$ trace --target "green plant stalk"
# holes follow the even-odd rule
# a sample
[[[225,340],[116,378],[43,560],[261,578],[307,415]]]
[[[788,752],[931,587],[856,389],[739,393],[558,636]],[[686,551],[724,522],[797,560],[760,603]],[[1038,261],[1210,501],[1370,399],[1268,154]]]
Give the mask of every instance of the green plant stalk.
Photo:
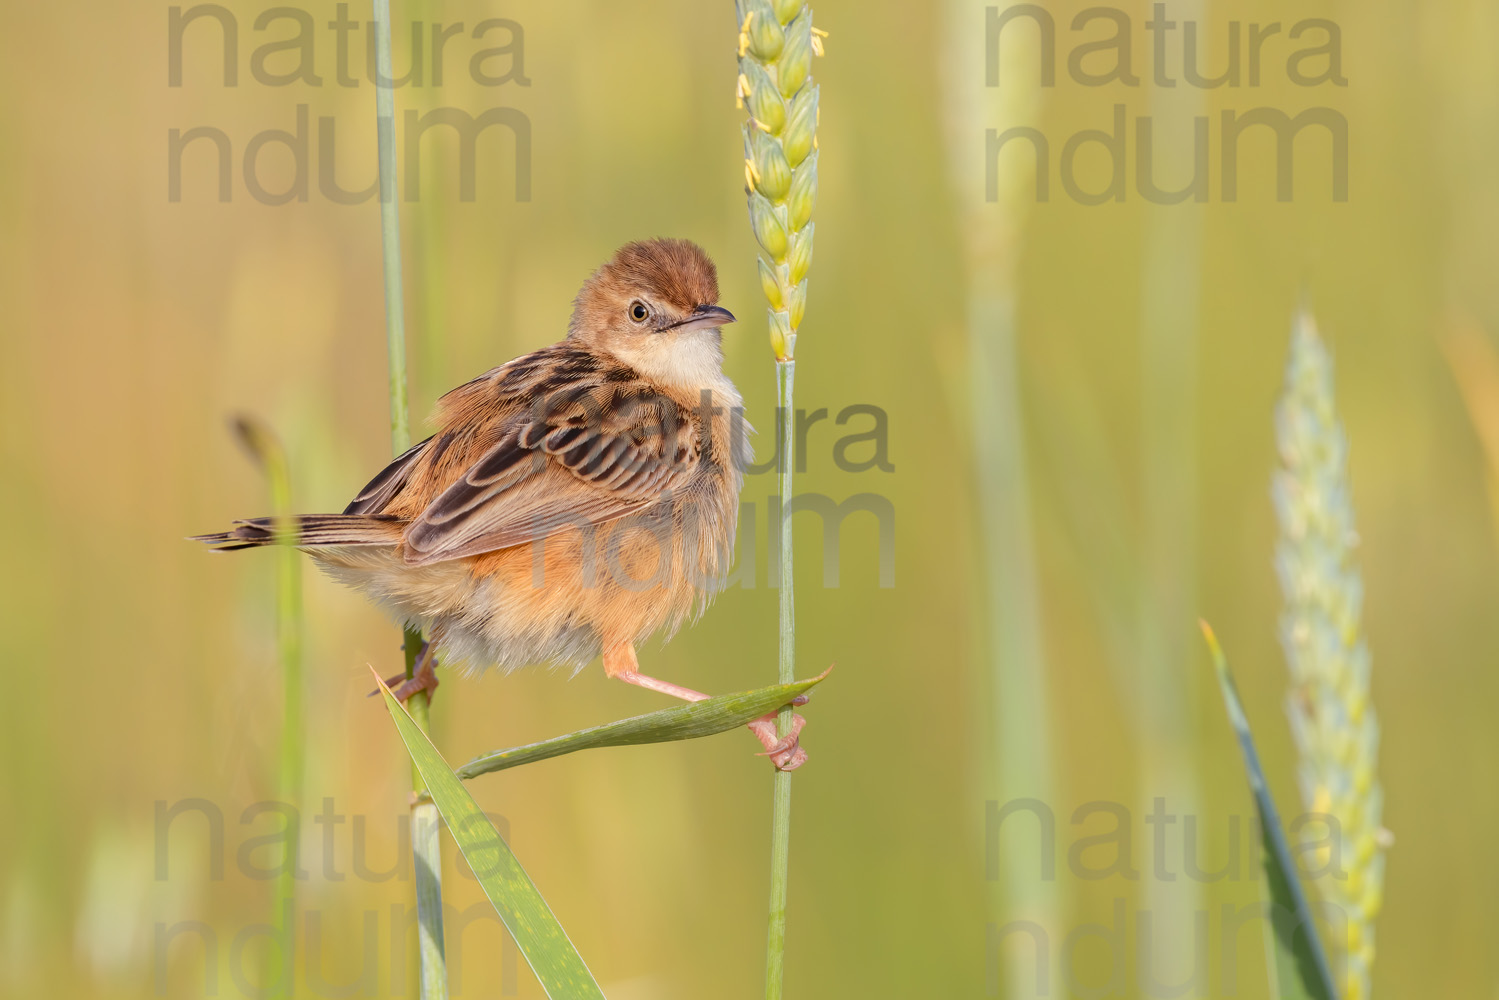
[[[793,494],[794,449],[794,360],[788,359],[776,362],[781,463],[778,472],[781,518],[779,528],[779,621],[778,674],[781,684],[791,684],[795,678],[795,616],[791,502]],[[779,1000],[783,989],[790,844],[791,772],[777,770],[774,775],[771,850],[771,882],[767,939],[766,1000]],[[778,733],[783,739],[790,731],[793,713],[791,705],[783,705],[778,713]]]
[[[984,798],[1004,802],[1030,797],[1043,802],[1055,802],[1050,709],[1040,591],[1029,490],[1017,350],[1015,299],[989,286],[992,275],[976,274],[969,304],[970,392],[979,506],[982,610],[986,656],[981,659],[987,692],[982,721],[991,734],[984,764]],[[1005,832],[1010,843],[1000,857],[992,904],[1000,925],[1023,919],[1047,928],[1058,926],[1062,903],[1055,884],[1040,878],[1033,861],[1045,847],[1040,831]],[[1032,973],[1006,950],[1003,973],[1012,995],[1019,995],[1019,982]]]
[[[302,685],[302,647],[303,639],[300,553],[293,542],[293,532],[286,531],[287,540],[278,546],[277,587],[277,644],[283,684],[283,713],[279,759],[279,799],[295,809],[300,809],[303,789],[305,745],[304,708]],[[276,913],[272,923],[282,934],[276,940],[287,942],[294,940],[296,881],[298,843],[294,840],[285,847],[289,856],[278,873],[276,883]],[[272,511],[277,518],[286,518],[292,514],[285,455],[278,449],[276,454],[279,461],[272,466]],[[272,996],[293,996],[294,948],[288,947],[281,976],[276,980]]]
[[[749,113],[743,129],[747,205],[751,228],[760,249],[758,266],[777,371],[781,514],[779,538],[779,678],[783,684],[794,680],[794,605],[791,506],[793,483],[795,342],[807,302],[807,274],[811,263],[815,226],[811,220],[817,192],[818,88],[812,78],[813,57],[822,54],[822,33],[813,28],[811,7],[800,0],[736,0],[739,68],[735,99]],[[774,776],[771,859],[771,885],[767,939],[766,1000],[779,1000],[783,989],[789,859],[791,775],[778,769]],[[793,721],[787,706],[778,713],[778,731],[784,739]]]
[[[448,178],[446,146],[434,145],[422,154],[430,158],[419,202],[419,224],[413,234],[413,255],[415,263],[416,310],[420,318],[420,335],[415,343],[418,387],[440,388],[441,358],[445,357],[447,345],[447,298],[444,293],[445,253],[448,227],[445,209]],[[434,25],[444,20],[444,0],[407,0],[406,10],[412,20]],[[422,101],[428,112],[443,104],[444,86],[430,80],[412,96]]]
[[[234,423],[238,436],[267,477],[273,517],[277,520],[281,543],[277,545],[276,607],[277,653],[283,688],[283,716],[279,742],[277,791],[278,801],[295,809],[301,808],[305,763],[304,703],[302,674],[303,618],[300,553],[296,545],[296,536],[287,519],[292,515],[289,467],[285,452],[277,438],[266,428],[249,417],[239,417]],[[267,949],[262,982],[271,998],[293,996],[296,875],[299,865],[297,836],[286,842],[273,889],[273,940],[287,944],[285,953]]]
[[[976,773],[979,801],[1003,802],[1026,798],[1055,803],[1050,698],[1029,472],[1025,388],[1019,375],[1019,274],[1026,222],[1036,195],[1027,171],[1007,157],[998,161],[991,202],[986,167],[986,130],[1040,125],[1043,101],[1038,54],[1029,40],[1007,31],[999,38],[998,86],[985,87],[988,40],[975,26],[985,24],[987,0],[947,0],[943,52],[948,161],[966,247],[968,380],[953,386],[955,396],[966,396],[975,478],[977,540],[973,563],[975,674],[974,722],[987,739]],[[997,927],[1024,920],[1049,932],[1066,925],[1058,883],[1041,878],[1033,861],[1045,847],[1041,829],[1006,829],[1006,846],[988,873],[989,918]],[[1001,993],[1019,997],[1034,989],[1034,959],[1027,961],[1022,935],[1004,935],[998,956]]]
[[[395,115],[391,59],[391,25],[389,0],[373,0],[377,71],[376,102],[383,271],[385,297],[392,449],[397,456],[410,445],[410,422],[408,406],[401,245],[395,147]],[[425,1000],[443,1000],[447,994],[441,895],[441,861],[440,820],[436,805],[418,798],[426,790],[421,775],[413,763],[411,816],[418,923],[418,950],[420,974],[420,996]],[[408,713],[425,734],[429,729],[429,702],[426,692],[418,692],[408,700]],[[421,641],[420,633],[408,628],[403,635],[407,678],[412,676]]]
[[[426,785],[419,768],[412,763],[412,790],[410,814],[418,923],[418,947],[420,978],[420,997],[424,1000],[444,1000],[447,995],[446,968],[441,877],[441,818],[437,807],[426,795]],[[425,691],[415,693],[407,702],[407,712],[424,735],[430,732],[429,699]],[[420,631],[408,629],[403,632],[407,679],[413,677],[415,663],[422,646]]]
[[[1136,617],[1137,729],[1140,739],[1139,780],[1145,803],[1163,797],[1175,811],[1202,815],[1205,811],[1195,750],[1199,674],[1191,668],[1194,639],[1190,626],[1197,612],[1199,299],[1202,276],[1203,208],[1191,202],[1177,205],[1150,205],[1146,210],[1140,277],[1141,523]],[[1155,916],[1154,964],[1167,970],[1192,966],[1192,915],[1206,909],[1203,884],[1192,879],[1147,879],[1142,887],[1144,907]],[[1159,171],[1175,178],[1190,168],[1196,122],[1205,121],[1205,92],[1199,88],[1157,86],[1147,90],[1158,150],[1175,152],[1161,157]],[[1208,23],[1210,0],[1182,0],[1171,9],[1185,22]],[[1184,862],[1182,848],[1172,847],[1169,863],[1179,869]]]
[[[393,88],[389,84],[393,73],[390,56],[391,32],[389,0],[373,0],[374,24],[377,54],[377,73],[376,100],[382,252],[388,359],[391,431],[393,451],[398,455],[410,446],[404,317],[404,293],[401,258],[402,250],[400,227],[395,144],[395,116]]]

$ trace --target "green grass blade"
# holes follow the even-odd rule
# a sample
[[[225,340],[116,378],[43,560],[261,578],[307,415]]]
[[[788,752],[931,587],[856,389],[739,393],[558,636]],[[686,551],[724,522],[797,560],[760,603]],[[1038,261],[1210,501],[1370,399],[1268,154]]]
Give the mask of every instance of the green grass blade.
[[[238,415],[231,424],[239,440],[267,477],[273,514],[281,540],[278,545],[276,628],[278,658],[282,675],[283,713],[279,747],[277,794],[281,802],[299,810],[302,806],[305,748],[302,653],[304,631],[300,555],[295,544],[295,532],[287,528],[292,509],[289,465],[284,447],[268,426],[250,415]],[[297,844],[288,843],[274,882],[272,923],[277,941],[291,940],[290,925],[295,924]],[[294,996],[293,967],[277,949],[267,949],[264,977],[271,999]]]
[[[1231,723],[1235,731],[1244,759],[1245,767],[1260,819],[1266,878],[1270,897],[1274,972],[1282,1000],[1337,1000],[1337,994],[1308,900],[1297,877],[1295,864],[1262,769],[1247,718],[1223,653],[1212,629],[1203,621],[1202,626]]]
[[[790,703],[819,683],[828,675],[831,668],[813,679],[717,696],[698,702],[685,704],[583,730],[535,743],[484,754],[459,767],[455,773],[464,780],[488,773],[588,749],[679,741],[704,737],[728,731]]]
[[[604,995],[546,902],[498,832],[433,745],[381,681],[380,686],[386,705],[408,750],[448,828],[483,889],[551,1000],[603,1000]]]

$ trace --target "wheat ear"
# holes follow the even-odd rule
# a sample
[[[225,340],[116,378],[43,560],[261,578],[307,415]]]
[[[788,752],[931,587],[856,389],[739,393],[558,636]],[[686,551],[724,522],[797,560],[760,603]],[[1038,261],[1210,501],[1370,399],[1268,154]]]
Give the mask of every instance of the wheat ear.
[[[1382,904],[1385,833],[1381,827],[1382,793],[1376,770],[1380,731],[1370,695],[1370,657],[1361,628],[1362,579],[1352,556],[1357,543],[1347,470],[1348,441],[1334,409],[1332,360],[1309,313],[1301,311],[1294,321],[1284,392],[1275,413],[1280,466],[1271,489],[1281,532],[1275,560],[1285,602],[1279,632],[1291,677],[1288,710],[1299,758],[1300,789],[1308,812],[1325,821],[1305,823],[1301,838],[1322,900],[1336,908],[1328,939],[1341,955],[1342,1000],[1367,1000],[1375,950],[1374,923]]]

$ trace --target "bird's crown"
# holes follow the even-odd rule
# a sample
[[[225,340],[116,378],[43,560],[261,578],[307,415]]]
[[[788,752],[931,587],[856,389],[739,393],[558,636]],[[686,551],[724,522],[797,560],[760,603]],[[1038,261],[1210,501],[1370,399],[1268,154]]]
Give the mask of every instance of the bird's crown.
[[[576,300],[573,321],[574,327],[592,308],[609,308],[633,295],[643,294],[683,315],[688,314],[700,306],[717,304],[719,295],[716,267],[703,249],[688,240],[660,238],[629,243],[623,246],[585,282]]]

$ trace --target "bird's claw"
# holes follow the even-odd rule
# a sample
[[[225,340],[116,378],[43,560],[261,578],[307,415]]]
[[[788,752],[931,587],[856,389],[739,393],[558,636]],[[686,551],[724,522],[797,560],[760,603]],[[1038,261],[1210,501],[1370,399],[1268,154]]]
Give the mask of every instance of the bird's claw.
[[[385,686],[390,689],[392,696],[403,705],[418,692],[425,691],[430,701],[440,683],[432,666],[431,657],[424,653],[418,660],[417,669],[409,679],[404,672],[384,680]],[[378,689],[369,693],[370,698],[379,693]]]
[[[808,757],[807,751],[794,741],[791,745],[781,750],[768,752],[760,755],[770,757],[778,771],[791,771],[797,769],[805,763]]]
[[[775,712],[750,722],[749,727],[766,749],[760,756],[768,756],[778,770],[790,771],[802,766],[807,760],[807,752],[799,745],[799,735],[806,723],[804,716],[793,713],[791,731],[783,738],[778,735]],[[792,704],[804,704],[806,700],[803,695]]]

